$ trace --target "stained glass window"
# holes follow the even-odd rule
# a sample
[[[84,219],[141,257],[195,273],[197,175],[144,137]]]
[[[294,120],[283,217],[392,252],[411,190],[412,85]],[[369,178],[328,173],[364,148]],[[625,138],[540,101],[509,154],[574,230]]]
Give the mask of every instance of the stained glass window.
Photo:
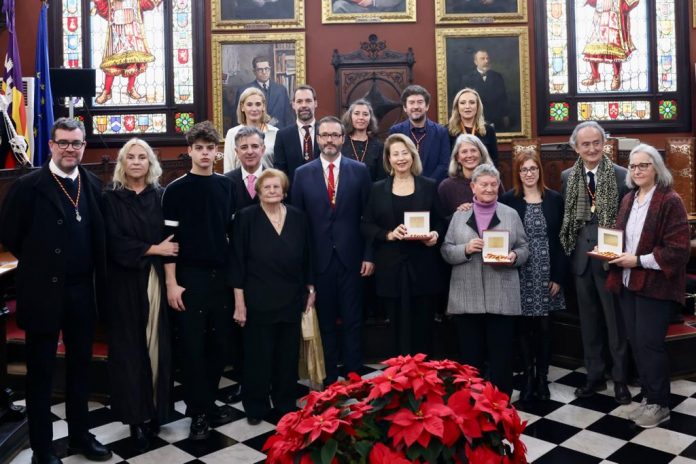
[[[682,44],[689,43],[688,3],[675,0],[600,0],[592,1],[546,0],[538,3],[537,14],[545,27],[537,28],[536,39],[538,44],[546,44],[540,51],[541,59],[537,60],[537,75],[546,78],[541,91],[537,93],[537,108],[548,108],[538,113],[539,131],[541,135],[568,133],[577,122],[585,120],[601,120],[612,133],[633,132],[649,128],[658,131],[678,131],[689,130],[690,105],[688,54]]]
[[[147,136],[156,134],[155,140],[181,142],[182,127],[190,127],[180,123],[180,114],[191,114],[190,122],[194,113],[205,114],[204,86],[196,86],[197,81],[205,81],[203,65],[205,55],[204,40],[193,40],[201,31],[203,20],[203,3],[190,0],[62,0],[59,12],[52,12],[54,19],[52,23],[64,39],[51,51],[54,58],[60,57],[63,66],[70,68],[92,68],[96,70],[95,96],[85,107],[78,108],[78,114],[89,120],[88,137],[96,135],[118,141],[135,134]]]

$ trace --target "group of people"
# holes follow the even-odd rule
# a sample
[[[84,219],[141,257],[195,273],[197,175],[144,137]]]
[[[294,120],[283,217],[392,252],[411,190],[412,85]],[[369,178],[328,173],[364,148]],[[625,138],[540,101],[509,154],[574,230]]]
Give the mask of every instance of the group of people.
[[[430,353],[435,313],[444,310],[455,329],[459,360],[477,367],[504,392],[512,393],[514,343],[518,340],[525,375],[520,400],[549,400],[550,313],[565,308],[563,289],[574,276],[588,378],[575,394],[585,398],[606,387],[603,349],[611,352],[615,397],[622,405],[632,401],[627,388],[626,347],[630,343],[640,377],[644,401],[630,414],[639,426],[653,427],[669,418],[669,373],[664,342],[671,306],[682,302],[690,240],[685,211],[660,154],[652,146],[640,145],[630,153],[628,171],[603,155],[605,132],[595,121],[578,124],[569,142],[579,155],[575,166],[562,173],[563,193],[547,189],[540,154],[525,150],[512,157],[512,189],[506,192],[497,169],[496,127],[487,124],[478,92],[465,88],[456,94],[447,127],[426,118],[431,96],[422,86],[410,85],[401,94],[407,120],[393,126],[383,144],[376,136],[376,117],[367,100],[355,100],[340,120],[330,115],[316,121],[317,96],[312,86],[300,85],[292,96],[296,122],[278,129],[270,125],[265,92],[250,87],[239,95],[239,124],[227,133],[224,150],[225,175],[213,172],[220,136],[209,121],[197,123],[186,135],[192,170],[163,188],[157,182],[162,172],[154,152],[144,140],[132,139],[119,150],[112,184],[102,193],[98,180],[79,165],[86,145],[82,122],[64,118],[56,121],[49,144],[53,158],[42,168],[19,179],[11,188],[0,213],[0,243],[19,259],[17,274],[17,322],[27,331],[27,403],[33,463],[60,463],[51,446],[50,395],[56,345],[62,331],[67,360],[67,416],[70,448],[92,460],[108,460],[112,453],[89,433],[87,419],[88,371],[98,307],[108,327],[113,414],[129,426],[136,447],[144,452],[170,414],[173,359],[178,359],[192,440],[207,439],[211,429],[236,417],[229,405],[216,405],[220,376],[229,360],[241,376],[241,389],[224,402],[241,399],[249,424],[256,425],[274,408],[281,414],[294,410],[302,312],[316,306],[323,345],[327,385],[362,368],[361,346],[365,281],[372,278],[375,297],[395,327],[395,351],[401,354]],[[625,252],[608,263],[587,257],[597,243],[597,226],[624,229]],[[502,266],[484,260],[484,231],[508,231],[509,249]],[[405,217],[426,212],[426,230],[414,233]]]

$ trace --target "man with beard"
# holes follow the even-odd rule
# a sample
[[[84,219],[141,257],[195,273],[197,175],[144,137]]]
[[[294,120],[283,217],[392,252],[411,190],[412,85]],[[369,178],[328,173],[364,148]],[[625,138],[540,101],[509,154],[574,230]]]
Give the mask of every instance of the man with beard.
[[[509,109],[509,103],[503,76],[499,73],[491,69],[491,60],[489,54],[486,50],[480,49],[475,52],[473,58],[475,69],[463,76],[460,83],[460,88],[473,88],[479,93],[483,106],[484,112],[487,122],[492,123],[497,131],[503,131],[508,130],[510,126]]]
[[[312,86],[302,85],[296,88],[293,98],[292,105],[297,117],[296,124],[285,127],[277,132],[274,150],[274,167],[284,172],[293,183],[295,170],[302,165],[316,158],[319,153],[315,132],[315,113],[317,106],[316,92]]]
[[[427,114],[431,96],[426,89],[418,85],[410,85],[403,90],[401,97],[403,108],[409,119],[390,127],[390,134],[400,133],[410,137],[416,146],[420,156],[423,169],[422,175],[434,179],[438,183],[447,177],[447,170],[450,159],[450,144],[447,129],[428,119]]]
[[[368,168],[359,162],[340,155],[344,137],[344,127],[336,117],[328,116],[319,121],[316,133],[321,152],[319,157],[297,169],[292,186],[291,198],[293,205],[306,212],[310,223],[310,232],[312,237],[317,309],[325,357],[326,377],[323,384],[328,385],[336,381],[339,375],[338,364],[342,363],[344,376],[351,372],[359,372],[362,366],[361,345],[362,313],[362,276],[370,276],[374,269],[371,246],[363,241],[360,228],[362,215],[371,187],[371,182]]]

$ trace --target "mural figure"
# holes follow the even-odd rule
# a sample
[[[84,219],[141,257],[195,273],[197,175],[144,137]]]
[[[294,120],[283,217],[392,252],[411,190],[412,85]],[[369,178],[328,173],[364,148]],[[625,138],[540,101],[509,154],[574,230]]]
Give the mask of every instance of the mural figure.
[[[592,31],[583,51],[584,60],[588,62],[591,68],[591,74],[580,82],[585,86],[591,86],[601,81],[599,70],[599,63],[612,63],[613,75],[610,87],[612,91],[619,90],[621,86],[621,71],[622,63],[626,61],[635,49],[630,33],[630,18],[629,13],[638,5],[640,0],[586,0],[585,5],[595,8]]]
[[[154,9],[161,4],[163,0],[93,0],[96,13],[108,22],[107,34],[103,57],[100,66],[105,75],[105,79],[103,91],[96,99],[96,103],[103,104],[112,99],[112,88],[115,77],[119,76],[128,79],[127,88],[127,95],[134,100],[141,100],[144,96],[138,93],[135,87],[137,76],[145,72],[149,62],[153,62],[155,58],[150,51],[146,40],[143,23],[142,12]]]

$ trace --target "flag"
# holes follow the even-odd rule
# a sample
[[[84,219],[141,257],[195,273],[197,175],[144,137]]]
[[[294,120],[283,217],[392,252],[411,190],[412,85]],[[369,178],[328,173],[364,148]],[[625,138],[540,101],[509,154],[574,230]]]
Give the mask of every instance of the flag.
[[[40,13],[37,36],[35,68],[36,75],[35,84],[34,123],[34,143],[33,162],[34,166],[42,166],[49,156],[48,142],[54,121],[53,102],[49,70],[48,45],[47,16],[48,2],[43,2],[42,8]]]
[[[28,141],[28,128],[27,128],[20,58],[15,32],[15,0],[4,0],[2,10],[6,18],[6,25],[9,32],[7,53],[5,59],[5,65],[2,90],[9,102],[8,109],[8,113],[15,125],[15,129],[19,136],[24,136]],[[14,156],[7,156],[5,162],[5,168],[14,168],[16,165]],[[27,157],[31,160],[31,154],[27,152]]]

